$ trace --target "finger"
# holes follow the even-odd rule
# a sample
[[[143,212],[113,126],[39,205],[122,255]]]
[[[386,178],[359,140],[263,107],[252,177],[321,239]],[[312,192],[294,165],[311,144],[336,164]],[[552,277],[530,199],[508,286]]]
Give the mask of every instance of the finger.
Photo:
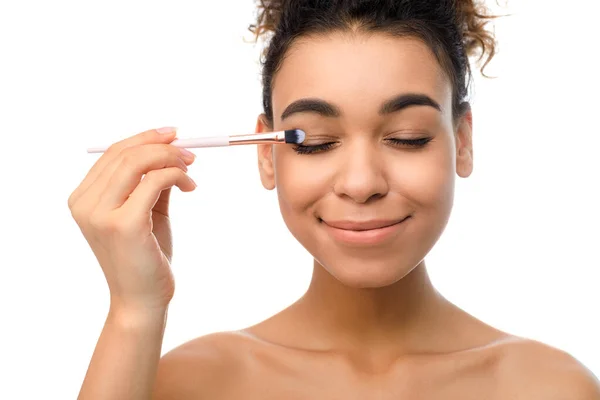
[[[166,188],[168,189],[162,190],[156,203],[152,209],[154,213],[156,212],[165,216],[169,216],[170,195],[172,191],[172,188]]]
[[[148,130],[122,140],[111,145],[103,155],[98,160],[88,172],[80,184],[69,197],[68,204],[70,208],[78,201],[82,194],[86,192],[106,167],[120,154],[123,149],[136,145],[152,143],[171,143],[175,138],[176,132],[176,128],[171,128],[171,132],[164,134],[159,133],[157,129]],[[169,128],[159,128],[163,131]]]
[[[158,201],[162,191],[175,186],[179,187],[181,191],[186,192],[193,191],[196,187],[195,182],[184,172],[178,168],[173,167],[150,171],[139,184],[132,193],[129,198],[120,209],[124,214],[134,218],[137,213],[141,218],[141,214],[148,215]],[[168,213],[163,214],[168,215]]]
[[[145,159],[156,159],[157,154],[165,154],[164,148],[168,149],[172,154],[181,156],[181,149],[167,144],[146,144],[144,145],[133,146],[123,149],[118,158],[112,160],[110,164],[106,166],[100,175],[88,190],[81,198],[81,203],[86,204],[85,208],[93,208],[100,202],[104,195],[105,191],[110,190],[111,183],[110,181],[116,170],[121,166],[125,167],[123,164],[124,160],[131,159],[134,161],[125,161],[130,165],[136,165],[136,160]],[[120,201],[113,199],[111,206],[107,203],[103,203],[105,208],[113,209],[121,205],[126,198],[125,194]],[[140,181],[143,174],[148,172],[152,166],[146,168],[142,168],[137,177],[135,183],[136,187]],[[180,166],[179,162],[170,161],[159,167],[170,166]],[[185,163],[184,167],[192,163],[194,159],[193,155],[192,157],[183,159]],[[146,151],[145,155],[135,155],[141,151]],[[128,196],[135,186],[128,189]],[[158,169],[158,164],[154,164]]]
[[[100,197],[97,205],[100,210],[113,210],[121,206],[140,183],[143,175],[155,170],[172,167],[180,168],[183,172],[187,172],[187,163],[193,162],[193,157],[185,157],[179,148],[170,145],[158,144],[145,145],[130,147],[122,151],[118,160],[105,168],[105,172],[97,179],[96,189]]]

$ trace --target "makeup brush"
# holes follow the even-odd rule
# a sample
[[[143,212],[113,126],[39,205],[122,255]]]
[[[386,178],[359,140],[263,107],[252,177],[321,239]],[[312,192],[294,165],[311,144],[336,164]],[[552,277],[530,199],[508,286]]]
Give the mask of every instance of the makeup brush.
[[[288,130],[256,134],[245,135],[225,136],[205,137],[181,139],[175,139],[171,144],[177,147],[186,148],[222,147],[227,146],[253,144],[279,144],[283,143],[292,144],[299,144],[303,142],[306,136],[305,132],[299,129]],[[104,153],[108,147],[96,147],[87,149],[88,153]]]

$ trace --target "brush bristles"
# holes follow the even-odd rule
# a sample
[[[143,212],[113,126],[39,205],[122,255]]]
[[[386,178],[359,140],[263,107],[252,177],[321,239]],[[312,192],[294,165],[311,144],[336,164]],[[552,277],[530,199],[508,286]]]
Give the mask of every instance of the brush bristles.
[[[285,142],[289,144],[300,144],[304,141],[306,136],[305,132],[299,129],[294,129],[292,130],[285,130]]]

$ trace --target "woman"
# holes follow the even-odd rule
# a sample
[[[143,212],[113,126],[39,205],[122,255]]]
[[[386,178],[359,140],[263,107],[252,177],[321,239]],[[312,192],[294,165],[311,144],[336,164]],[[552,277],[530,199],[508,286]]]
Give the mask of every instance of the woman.
[[[258,163],[263,187],[277,190],[282,215],[293,236],[314,256],[313,278],[304,296],[284,311],[243,331],[218,333],[189,341],[159,359],[168,306],[175,288],[169,265],[172,249],[168,218],[169,193],[173,184],[187,192],[196,188],[185,172],[195,157],[170,145],[176,133],[171,129],[144,132],[114,145],[99,160],[69,199],[69,206],[104,271],[111,293],[111,308],[81,390],[80,399],[312,399],[316,398],[507,399],[600,399],[600,389],[593,375],[566,353],[492,328],[452,304],[432,287],[423,260],[442,234],[452,210],[455,176],[468,177],[473,169],[472,115],[467,98],[470,68],[467,55],[494,56],[495,38],[485,30],[486,10],[472,0],[334,1],[304,0],[262,1],[253,30],[256,34],[273,33],[264,60],[263,114],[258,117],[256,132],[299,128],[308,134],[303,145],[258,146]]]

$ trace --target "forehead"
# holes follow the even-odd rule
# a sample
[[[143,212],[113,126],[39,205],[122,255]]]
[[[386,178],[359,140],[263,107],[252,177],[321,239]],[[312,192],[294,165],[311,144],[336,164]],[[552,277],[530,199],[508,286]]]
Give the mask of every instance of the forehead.
[[[279,121],[279,117],[285,106],[298,99],[318,97],[336,104],[345,112],[377,110],[383,100],[402,93],[422,93],[430,96],[441,105],[444,113],[448,112],[451,104],[451,90],[450,83],[429,47],[418,39],[394,37],[379,33],[370,35],[337,33],[325,36],[303,38],[292,45],[273,81],[272,101],[275,121]]]

